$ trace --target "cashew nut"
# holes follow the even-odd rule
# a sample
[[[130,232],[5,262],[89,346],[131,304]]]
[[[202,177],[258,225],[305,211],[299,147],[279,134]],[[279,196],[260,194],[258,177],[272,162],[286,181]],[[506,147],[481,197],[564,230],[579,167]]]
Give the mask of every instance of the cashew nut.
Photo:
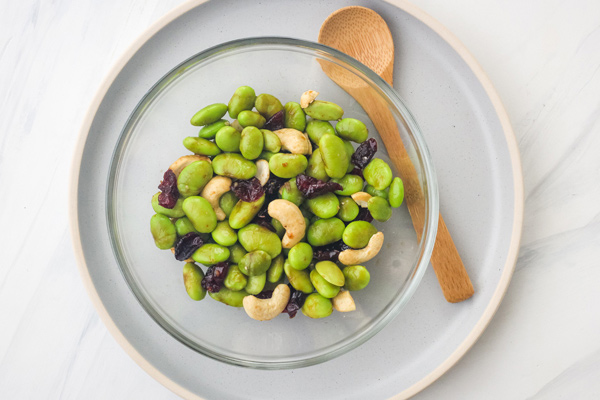
[[[168,168],[173,171],[177,178],[181,171],[186,167],[192,163],[196,161],[205,160],[211,163],[211,161],[208,157],[200,155],[187,155],[179,158]]]
[[[265,299],[260,299],[251,295],[245,296],[242,301],[243,306],[248,316],[256,320],[261,321],[271,320],[281,313],[286,307],[290,297],[290,288],[285,284],[279,284],[274,290],[271,298]]]
[[[309,106],[316,98],[318,96],[319,92],[311,90],[309,90],[304,92],[301,96],[301,100],[300,102],[301,108],[305,108]]]
[[[292,128],[283,128],[273,132],[278,136],[281,142],[281,148],[294,154],[301,154],[308,155],[312,154],[312,145],[307,135],[300,131]]]
[[[229,191],[231,186],[231,179],[227,177],[221,176],[216,176],[211,179],[205,186],[200,195],[205,198],[209,202],[213,208],[217,217],[217,220],[222,221],[226,218],[225,212],[220,208],[219,201],[221,196],[225,193]]]
[[[257,171],[255,176],[260,182],[262,187],[263,186],[267,183],[267,182],[270,176],[270,171],[268,161],[264,160],[265,159],[261,159],[257,161],[256,160]]]
[[[279,221],[285,229],[286,233],[282,239],[282,244],[283,248],[291,248],[296,244],[304,237],[306,229],[306,223],[300,209],[293,203],[287,200],[281,199],[277,199],[268,204],[268,214]]]
[[[189,258],[185,260],[184,261],[184,262],[189,263],[193,263],[194,261],[193,259]],[[170,249],[173,254],[175,254],[175,248],[173,247]]]
[[[333,307],[336,311],[341,312],[348,312],[356,310],[356,306],[354,301],[349,291],[341,291],[332,299]]]
[[[352,193],[351,197],[359,206],[363,208],[367,208],[369,199],[371,199],[371,195],[365,192],[357,192],[353,194]]]
[[[384,234],[381,232],[376,232],[370,239],[366,247],[357,250],[351,249],[345,250],[340,253],[338,258],[341,263],[345,265],[354,265],[363,263],[370,260],[376,256],[380,250],[382,246],[384,239]]]

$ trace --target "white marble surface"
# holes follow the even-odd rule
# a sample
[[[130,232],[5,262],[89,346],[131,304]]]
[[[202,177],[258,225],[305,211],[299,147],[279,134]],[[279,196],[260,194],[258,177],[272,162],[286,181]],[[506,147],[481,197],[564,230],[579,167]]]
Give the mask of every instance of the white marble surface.
[[[489,75],[510,115],[521,151],[525,183],[525,217],[521,250],[514,278],[499,311],[479,341],[454,368],[415,398],[420,399],[600,399],[600,267],[600,3],[596,0],[558,1],[442,0],[414,0],[416,4],[443,23],[467,46]],[[97,87],[113,62],[143,30],[182,0],[31,1],[0,0],[0,183],[2,204],[0,215],[2,260],[0,266],[0,399],[171,399],[178,398],[139,368],[110,335],[98,317],[82,285],[76,267],[67,224],[67,193],[71,153],[84,113]]]

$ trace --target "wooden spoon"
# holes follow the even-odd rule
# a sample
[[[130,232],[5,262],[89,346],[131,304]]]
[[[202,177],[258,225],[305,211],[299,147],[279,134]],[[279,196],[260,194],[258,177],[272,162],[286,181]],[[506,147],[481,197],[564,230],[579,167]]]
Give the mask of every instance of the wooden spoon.
[[[393,87],[394,44],[392,36],[386,23],[379,14],[370,9],[358,6],[351,6],[337,10],[325,20],[320,30],[318,41],[323,44],[337,49],[355,58],[370,68]],[[403,180],[406,194],[405,198],[419,241],[422,237],[425,215],[425,207],[424,198],[417,173],[401,140],[396,120],[380,96],[360,79],[339,66],[323,61],[321,65],[326,74],[359,102],[374,124]],[[475,291],[444,221],[440,213],[436,240],[431,258],[432,264],[446,300],[453,303],[462,301],[471,297]]]

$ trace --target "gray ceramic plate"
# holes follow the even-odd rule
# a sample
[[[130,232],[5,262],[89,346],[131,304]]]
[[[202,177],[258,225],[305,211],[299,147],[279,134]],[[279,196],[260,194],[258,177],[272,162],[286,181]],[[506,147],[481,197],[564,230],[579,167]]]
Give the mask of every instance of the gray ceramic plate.
[[[472,279],[476,292],[474,298],[459,304],[446,304],[432,270],[428,271],[415,295],[403,312],[381,332],[364,345],[331,361],[303,369],[279,371],[256,371],[223,364],[200,355],[172,338],[146,314],[126,285],[110,249],[106,219],[105,191],[110,160],[120,132],[132,110],[149,88],[174,66],[195,53],[222,42],[249,36],[287,36],[315,41],[320,25],[331,12],[348,4],[344,1],[286,1],[256,3],[222,0],[212,2],[192,1],[182,5],[161,19],[136,41],[115,66],[99,90],[84,123],[74,160],[71,190],[71,227],[83,281],[101,317],[113,335],[136,362],[156,379],[183,397],[219,399],[311,398],[348,399],[405,398],[421,390],[449,369],[474,343],[490,321],[509,283],[517,256],[523,213],[522,180],[518,151],[509,121],[494,89],[475,61],[455,38],[435,21],[410,4],[402,2],[358,1],[354,3],[374,9],[388,21],[396,44],[395,88],[407,102],[423,130],[436,165],[440,191],[440,208]]]

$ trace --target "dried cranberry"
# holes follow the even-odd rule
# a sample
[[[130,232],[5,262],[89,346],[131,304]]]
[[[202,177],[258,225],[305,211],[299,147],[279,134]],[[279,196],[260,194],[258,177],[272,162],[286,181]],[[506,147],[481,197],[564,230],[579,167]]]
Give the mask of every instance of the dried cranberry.
[[[201,282],[201,286],[210,292],[215,293],[219,292],[227,275],[228,270],[229,266],[228,262],[220,262],[208,268],[204,277]]]
[[[371,214],[367,208],[360,208],[359,212],[356,218],[355,217],[355,221],[361,221],[372,222],[373,220],[373,218]]]
[[[370,138],[358,146],[355,152],[351,158],[351,163],[360,169],[363,169],[371,160],[377,151],[377,142],[374,138]]]
[[[363,179],[364,179],[363,172],[363,170],[357,167],[353,167],[355,168],[350,172],[350,174],[359,176]]]
[[[247,202],[253,202],[257,200],[264,194],[264,190],[259,180],[255,177],[248,180],[238,180],[233,182],[231,186],[232,192],[241,200]]]
[[[162,193],[158,196],[158,204],[165,208],[171,209],[175,207],[179,194],[177,187],[177,178],[172,170],[169,169],[164,173],[162,182],[157,186]]]
[[[273,291],[274,290],[265,290],[267,291],[262,291],[254,296],[260,299],[267,299],[272,297]]]
[[[284,128],[284,114],[283,110],[281,110],[273,115],[272,117],[267,120],[264,126],[264,130],[265,129],[273,131],[278,130]]]
[[[183,261],[191,257],[194,252],[203,245],[204,242],[199,234],[194,232],[189,232],[179,239],[175,245],[175,258],[179,261]]]
[[[315,247],[313,251],[313,259],[319,261],[337,261],[340,252],[350,248],[350,247],[340,240],[340,241],[333,243],[329,245],[319,247]]]
[[[336,190],[343,190],[343,188],[340,184],[333,182],[325,182],[307,175],[301,174],[296,177],[296,184],[298,188],[306,198],[311,199],[317,197],[326,193],[335,191]]]
[[[276,230],[273,226],[268,220],[264,219],[258,219],[254,221],[254,223],[267,229],[268,229],[273,232],[276,232]]]
[[[290,319],[296,316],[297,311],[301,309],[307,296],[307,295],[300,291],[296,290],[289,284],[288,284],[291,294],[288,303],[282,313],[287,313]]]
[[[287,181],[287,179],[278,177],[273,174],[271,174],[269,179],[263,188],[266,193],[267,199],[271,199],[277,196],[279,190]]]

